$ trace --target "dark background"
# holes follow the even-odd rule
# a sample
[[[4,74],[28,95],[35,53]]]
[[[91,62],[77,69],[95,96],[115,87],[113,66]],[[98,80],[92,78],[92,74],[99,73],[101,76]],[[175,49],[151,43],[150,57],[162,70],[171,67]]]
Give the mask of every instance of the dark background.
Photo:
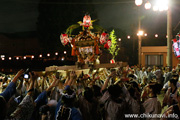
[[[97,21],[92,24],[101,26],[109,32],[114,29],[117,37],[123,39],[118,43],[121,48],[119,54],[116,58],[117,61],[125,61],[132,65],[137,64],[137,47],[138,39],[136,34],[138,27],[138,14],[142,17],[141,22],[142,29],[149,35],[142,38],[142,46],[163,46],[167,45],[166,35],[167,27],[167,12],[155,12],[151,10],[145,10],[143,6],[137,7],[134,2],[134,0],[76,0],[0,0],[0,17],[1,15],[0,24],[0,54],[7,55],[5,61],[0,61],[1,69],[19,68],[24,67],[34,67],[34,69],[44,69],[46,66],[55,65],[75,64],[76,58],[70,56],[71,51],[70,47],[62,45],[58,36],[65,31],[70,25],[75,24],[79,21],[82,21],[84,14],[88,12],[91,16],[91,19],[96,19]],[[180,2],[177,0],[173,0],[172,15],[172,23],[173,29],[175,28],[180,20]],[[23,56],[26,55],[35,55],[35,60],[21,60],[17,61],[14,56]],[[61,61],[61,59],[64,55],[62,51],[67,50],[66,61]],[[107,51],[103,51],[106,57],[108,56],[108,59],[103,62],[108,62],[111,57]],[[172,32],[174,36],[180,31],[179,27]],[[43,59],[39,59],[37,55],[42,54],[45,56]],[[46,53],[51,53],[51,57],[47,58]],[[13,57],[12,61],[7,60],[9,56]],[[158,33],[159,37],[157,39],[153,36]],[[55,52],[59,52],[58,56],[53,55]],[[127,39],[127,35],[131,35],[131,39]],[[79,32],[78,30],[73,32],[76,34]],[[153,4],[154,0],[149,1]],[[140,12],[138,13],[138,8]],[[103,55],[101,59],[103,60]]]

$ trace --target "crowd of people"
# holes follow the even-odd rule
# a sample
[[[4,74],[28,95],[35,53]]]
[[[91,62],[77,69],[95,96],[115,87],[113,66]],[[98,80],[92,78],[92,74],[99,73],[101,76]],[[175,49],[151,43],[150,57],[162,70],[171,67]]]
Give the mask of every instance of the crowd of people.
[[[32,71],[28,72],[29,77],[24,77],[25,70],[20,70],[14,75],[0,75],[0,86],[2,90],[0,94],[0,120],[72,120],[106,120],[141,119],[153,120],[160,119],[164,120],[171,119],[179,119],[180,115],[180,85],[179,81],[180,69],[179,67],[175,68],[164,67],[160,68],[156,66],[146,68],[146,67],[131,66],[131,67],[127,66],[125,67],[113,68],[109,69],[103,68],[104,69],[89,70],[88,73],[82,72],[78,75],[76,71],[69,71],[65,76],[58,72],[47,72],[43,73]],[[162,114],[163,117],[157,117],[140,116],[143,115],[153,115]],[[162,102],[157,98],[158,94],[164,94]],[[139,115],[136,117],[128,117],[126,116],[131,114]],[[163,113],[162,110],[166,105],[167,108]],[[177,115],[172,118],[171,114]]]

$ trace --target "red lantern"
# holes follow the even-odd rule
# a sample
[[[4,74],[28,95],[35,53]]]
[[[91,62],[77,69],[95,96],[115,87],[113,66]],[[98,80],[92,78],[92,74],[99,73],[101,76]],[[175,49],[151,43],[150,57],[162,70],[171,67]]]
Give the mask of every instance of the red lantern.
[[[69,41],[68,35],[66,34],[61,34],[60,37],[61,42],[63,45],[67,45]]]
[[[178,58],[180,57],[180,53],[177,41],[176,39],[173,39],[173,47],[175,56]]]
[[[91,20],[91,19],[90,15],[88,15],[86,14],[83,19],[83,23],[84,27],[88,27],[92,25]]]
[[[105,43],[104,48],[109,49],[110,48],[112,43],[111,40],[108,40],[106,44]]]
[[[106,41],[107,41],[109,36],[108,35],[106,32],[103,32],[101,35],[100,40],[100,44],[106,43]]]

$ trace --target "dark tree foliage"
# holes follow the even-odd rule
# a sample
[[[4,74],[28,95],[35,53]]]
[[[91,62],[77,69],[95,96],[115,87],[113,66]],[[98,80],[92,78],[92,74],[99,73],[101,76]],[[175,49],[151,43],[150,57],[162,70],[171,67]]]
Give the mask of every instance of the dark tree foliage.
[[[96,19],[97,17],[93,4],[87,4],[92,2],[92,0],[67,0],[41,0],[38,7],[39,11],[39,15],[37,25],[38,37],[42,45],[43,51],[46,52],[62,51],[66,48],[61,44],[60,39],[60,37],[59,37],[61,33],[65,32],[68,27],[73,24],[77,23],[78,21],[82,21],[85,14],[85,13],[89,13],[92,19]]]

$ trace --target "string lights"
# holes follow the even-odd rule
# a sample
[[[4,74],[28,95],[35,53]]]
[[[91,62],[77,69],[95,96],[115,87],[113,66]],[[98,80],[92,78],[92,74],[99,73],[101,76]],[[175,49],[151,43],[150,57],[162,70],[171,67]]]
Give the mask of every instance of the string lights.
[[[56,52],[55,54],[57,57],[58,53],[58,52]]]
[[[13,60],[14,57],[16,61],[17,60],[24,60],[22,59],[26,60],[28,58],[34,59],[37,58],[35,59],[42,58],[42,56],[44,58],[43,59],[47,57],[44,57],[43,56],[43,55],[44,54],[40,54],[36,57],[34,56],[36,55],[30,55],[26,56],[28,55],[24,56],[13,56],[15,57],[11,56],[7,57],[7,59],[6,58],[6,56],[4,55],[0,55],[2,61],[3,59],[3,61],[6,60]],[[164,36],[163,34],[163,36],[158,34],[154,34],[154,37],[157,38],[165,36],[163,37],[168,38],[168,36],[166,35]],[[151,36],[146,33],[143,33],[143,36],[146,37],[148,36],[149,37]],[[46,54],[48,58],[49,57],[54,53],[47,53],[48,54]],[[131,39],[131,35],[128,35],[126,39],[123,40]],[[60,55],[60,53],[56,52],[53,54],[56,56]],[[62,56],[60,59],[62,61],[66,60],[64,59],[66,58]],[[118,40],[120,43],[123,39],[124,38],[118,38]],[[63,54],[66,55],[67,53],[67,51],[63,51]]]
[[[50,57],[50,53],[48,53],[47,56]]]

